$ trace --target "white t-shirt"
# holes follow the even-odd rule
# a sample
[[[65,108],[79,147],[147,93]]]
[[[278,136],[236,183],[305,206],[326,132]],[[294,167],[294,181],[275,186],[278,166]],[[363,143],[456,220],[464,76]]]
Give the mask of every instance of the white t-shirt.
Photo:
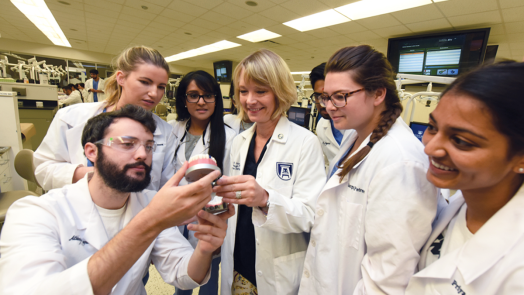
[[[457,249],[464,245],[467,241],[473,237],[473,235],[467,227],[466,218],[467,205],[465,203],[458,212],[456,216],[451,220],[448,226],[435,240],[430,247],[430,255],[427,255],[426,266],[427,266],[439,259],[440,257]]]
[[[127,202],[122,208],[113,210],[109,209],[102,208],[95,204],[96,207],[102,219],[109,240],[116,236],[123,227],[124,219],[125,212],[127,207]]]

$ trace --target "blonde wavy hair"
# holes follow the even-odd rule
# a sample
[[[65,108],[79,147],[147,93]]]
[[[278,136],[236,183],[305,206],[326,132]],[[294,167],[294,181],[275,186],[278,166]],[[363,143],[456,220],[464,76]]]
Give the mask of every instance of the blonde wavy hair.
[[[126,76],[137,68],[138,65],[146,63],[160,67],[166,70],[169,76],[169,66],[162,55],[155,49],[144,46],[134,46],[125,50],[118,56],[114,62],[113,67],[116,71],[106,80],[105,87],[105,91],[107,98],[105,101],[107,107],[112,106],[117,104],[121,96],[122,88],[118,83],[116,77],[117,71],[122,71]]]
[[[233,75],[234,85],[234,98],[239,111],[238,116],[245,121],[248,117],[240,102],[239,85],[240,78],[242,74],[245,81],[252,81],[257,84],[269,87],[275,95],[276,105],[275,110],[270,119],[275,119],[280,115],[285,115],[286,112],[297,99],[297,93],[294,81],[289,68],[285,61],[278,54],[266,49],[261,49],[244,58],[236,67]]]

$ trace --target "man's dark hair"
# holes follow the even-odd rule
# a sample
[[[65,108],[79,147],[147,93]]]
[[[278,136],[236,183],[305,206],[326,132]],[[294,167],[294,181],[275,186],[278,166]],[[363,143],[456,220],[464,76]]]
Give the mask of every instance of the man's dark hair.
[[[82,137],[82,146],[89,142],[93,143],[104,138],[107,128],[113,123],[115,119],[122,118],[129,118],[140,123],[152,133],[154,134],[156,127],[156,123],[151,112],[137,106],[129,104],[118,110],[113,112],[102,113],[88,120],[83,130]]]
[[[94,69],[92,69],[91,71],[90,69],[90,74],[94,74],[98,75],[99,74],[98,70]]]
[[[70,86],[72,85],[68,85],[66,86],[65,86],[61,89],[66,90],[72,91],[74,89]]]
[[[325,76],[324,74],[326,63],[322,63],[314,68],[313,69],[310,74],[309,77],[311,84],[311,85],[314,90],[315,84],[316,82],[320,80],[325,80]]]
[[[71,88],[72,89],[76,90],[76,85],[74,84],[68,84],[67,86]]]

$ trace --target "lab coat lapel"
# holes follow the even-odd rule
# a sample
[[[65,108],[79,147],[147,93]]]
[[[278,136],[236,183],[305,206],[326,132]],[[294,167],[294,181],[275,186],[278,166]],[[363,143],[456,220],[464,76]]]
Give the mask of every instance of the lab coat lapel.
[[[486,222],[464,246],[458,261],[458,267],[462,275],[466,284],[469,284],[488,270],[505,256],[524,235],[524,217],[521,213],[521,208],[524,208],[524,184],[512,199],[502,208]]]
[[[77,229],[80,231],[84,230],[84,240],[88,242],[88,243],[99,251],[108,241],[108,237],[104,226],[100,216],[91,197],[88,186],[88,180],[92,175],[92,173],[88,173],[83,179],[79,181],[78,185],[75,190],[68,190],[69,194],[74,193],[70,197],[73,199],[70,204],[76,214],[75,214]]]
[[[419,263],[419,269],[423,269],[426,268],[426,261],[429,250],[429,248],[435,239],[446,229],[449,224],[451,220],[457,213],[460,209],[464,203],[464,199],[459,191],[451,203],[447,207],[445,210],[441,211],[441,213],[436,219],[433,224],[432,232],[426,244],[421,252]]]
[[[237,171],[233,174],[236,175],[242,175],[244,168],[250,143],[254,134],[255,129],[257,124],[255,123],[254,125],[245,131],[239,134],[243,139],[243,141],[241,144],[240,149],[235,162],[240,164],[239,170],[235,170],[231,169],[231,171]]]

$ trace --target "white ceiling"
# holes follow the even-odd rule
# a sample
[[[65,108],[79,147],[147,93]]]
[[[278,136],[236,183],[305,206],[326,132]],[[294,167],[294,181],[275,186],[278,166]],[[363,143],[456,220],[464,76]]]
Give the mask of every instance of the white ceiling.
[[[158,49],[165,57],[225,39],[243,45],[239,47],[175,62],[172,64],[190,67],[212,68],[212,61],[223,60],[239,61],[252,52],[260,48],[267,48],[274,51],[286,60],[292,71],[306,71],[327,60],[332,53],[344,46],[363,44],[370,44],[380,51],[386,52],[388,38],[438,31],[449,31],[471,28],[491,27],[489,44],[499,44],[497,57],[521,60],[524,56],[524,0],[450,0],[402,11],[359,20],[303,33],[281,24],[287,21],[353,2],[354,0],[256,0],[258,6],[252,7],[245,4],[245,0],[93,0],[64,0],[71,5],[64,5],[55,0],[45,0],[73,48],[115,55],[130,45],[146,45]],[[52,45],[50,41],[8,0],[0,0],[0,31],[2,38],[14,39]],[[283,36],[272,40],[277,43],[252,43],[235,37],[262,28],[278,33]],[[147,11],[140,7],[147,6]]]

